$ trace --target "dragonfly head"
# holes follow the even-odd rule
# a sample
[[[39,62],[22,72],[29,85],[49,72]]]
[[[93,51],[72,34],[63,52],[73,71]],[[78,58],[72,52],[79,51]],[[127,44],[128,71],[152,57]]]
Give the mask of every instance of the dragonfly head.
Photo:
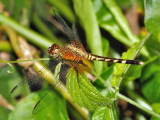
[[[48,48],[48,51],[50,55],[54,58],[57,58],[59,56],[59,52],[60,46],[56,44],[52,44],[52,46]]]

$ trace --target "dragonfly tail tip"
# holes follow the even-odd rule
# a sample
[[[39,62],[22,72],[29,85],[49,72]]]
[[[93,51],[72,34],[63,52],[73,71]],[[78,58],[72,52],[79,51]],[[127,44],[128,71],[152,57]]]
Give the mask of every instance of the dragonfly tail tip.
[[[139,64],[140,65],[144,65],[144,62],[140,61]]]

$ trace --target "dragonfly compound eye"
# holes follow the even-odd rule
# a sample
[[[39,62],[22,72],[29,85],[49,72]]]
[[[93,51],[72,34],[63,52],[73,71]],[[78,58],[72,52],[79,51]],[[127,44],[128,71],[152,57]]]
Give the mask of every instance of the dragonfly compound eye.
[[[55,44],[54,44],[50,47],[49,47],[48,51],[50,55],[54,57],[58,57],[59,53],[59,49],[60,49],[59,45]]]

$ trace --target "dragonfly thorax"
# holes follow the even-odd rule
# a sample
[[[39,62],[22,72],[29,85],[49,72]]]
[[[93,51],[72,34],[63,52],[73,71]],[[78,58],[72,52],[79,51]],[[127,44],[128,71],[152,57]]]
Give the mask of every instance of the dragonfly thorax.
[[[50,46],[48,50],[48,51],[51,56],[55,58],[57,58],[59,55],[60,46],[56,44],[52,44],[51,48]]]

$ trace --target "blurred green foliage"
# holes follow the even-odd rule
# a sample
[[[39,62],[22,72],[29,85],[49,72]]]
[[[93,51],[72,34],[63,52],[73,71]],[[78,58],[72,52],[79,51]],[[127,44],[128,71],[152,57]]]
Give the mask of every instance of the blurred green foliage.
[[[160,53],[160,29],[159,25],[160,17],[160,1],[158,0],[122,0],[72,0],[74,1],[64,0],[59,1],[57,0],[2,0],[0,3],[1,14],[0,12],[0,32],[5,31],[2,27],[3,25],[7,25],[9,29],[13,29],[18,36],[22,36],[25,40],[37,48],[39,52],[36,53],[36,58],[41,50],[46,51],[49,46],[53,43],[63,45],[66,38],[61,31],[60,25],[51,14],[52,9],[55,9],[70,26],[74,22],[77,26],[79,35],[87,51],[89,51],[94,54],[113,57],[122,56],[123,59],[135,59],[137,55],[139,60],[147,62],[144,66],[140,66],[119,64],[113,65],[102,62],[94,62],[93,69],[104,79],[106,83],[115,87],[117,91],[138,102],[138,103],[145,103],[144,107],[152,108],[155,112],[160,113],[160,84],[159,80],[160,76],[160,63],[159,59]],[[1,106],[0,107],[0,119],[7,120],[7,119],[14,120],[14,119],[19,120],[23,119],[26,120],[47,119],[51,120],[82,119],[87,119],[87,113],[77,107],[71,105],[70,102],[65,100],[59,93],[54,91],[51,95],[53,102],[51,103],[43,110],[32,116],[32,111],[37,100],[41,98],[41,93],[43,94],[45,90],[44,89],[35,92],[31,92],[25,97],[21,96],[23,99],[10,99],[9,94],[12,88],[18,83],[24,80],[25,78],[22,67],[15,67],[15,72],[11,74],[7,73],[9,66],[1,67],[0,65],[0,93],[6,101],[14,107],[14,110],[9,110]],[[90,114],[89,118],[96,120],[99,119],[110,120],[125,119],[126,115],[119,115],[123,112],[119,106],[115,107],[116,103],[111,101],[117,99],[116,93],[113,93],[97,78],[92,85],[84,74],[80,73],[77,78],[77,72],[72,69],[71,68],[67,74],[67,84],[68,90],[75,103],[90,110]],[[132,6],[137,4],[133,3],[138,3],[137,11],[136,12],[139,17],[139,21],[144,21],[143,25],[139,25],[140,32],[138,36],[133,33],[124,14],[123,14],[122,10],[129,11]],[[19,57],[11,43],[16,42],[16,40],[11,41],[9,33],[8,31],[4,36],[0,37],[0,51],[10,52],[12,60]],[[147,118],[149,117],[136,110],[132,110],[136,115],[129,117],[142,116]],[[145,37],[148,32],[152,33],[152,37]],[[17,92],[17,96],[27,88],[22,89]],[[2,39],[10,39],[10,41],[5,41]],[[151,119],[155,119],[155,115],[149,119]],[[47,55],[43,52],[43,56]],[[131,15],[130,17],[135,17]]]

